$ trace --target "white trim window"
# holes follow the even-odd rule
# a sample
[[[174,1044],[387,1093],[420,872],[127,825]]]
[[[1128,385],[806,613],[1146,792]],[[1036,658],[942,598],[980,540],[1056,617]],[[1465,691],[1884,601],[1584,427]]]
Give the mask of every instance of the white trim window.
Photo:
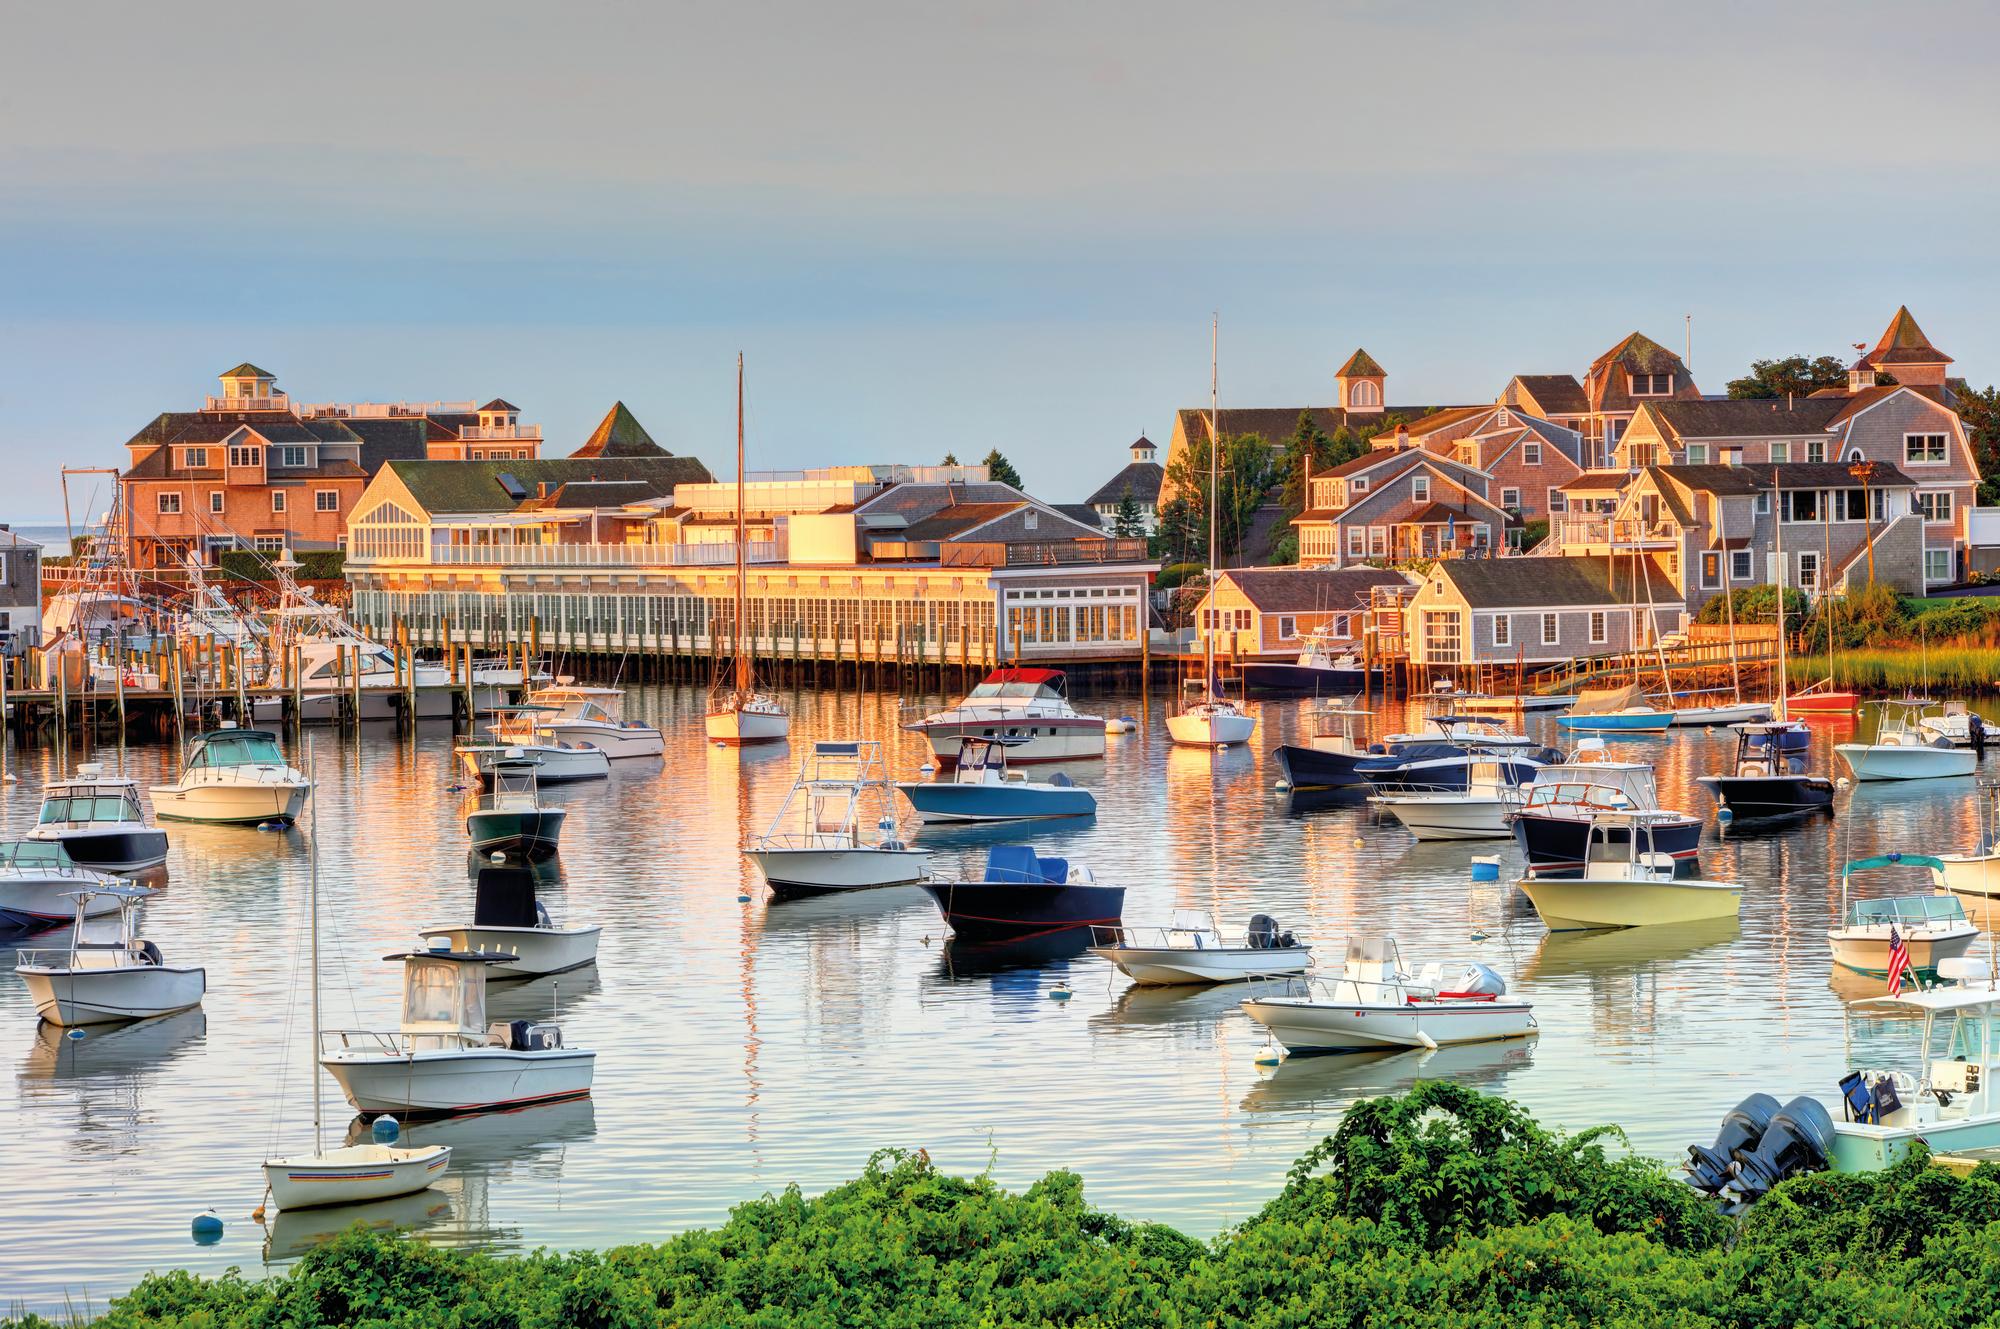
[[[1673,373],[1635,373],[1630,375],[1630,395],[1634,397],[1662,397],[1671,395],[1673,388]]]
[[[1923,490],[1914,492],[1912,510],[1922,514],[1926,523],[1948,523],[1953,520],[1954,494],[1949,490]]]
[[[1808,463],[1824,463],[1826,459],[1826,442],[1822,439],[1810,439],[1805,441],[1804,452],[1804,460]]]
[[[1297,636],[1295,617],[1290,615],[1278,616],[1278,636],[1281,641],[1294,640]]]
[[[208,497],[209,501],[208,507],[210,514],[222,514],[225,510],[225,491],[209,491]]]
[[[1788,441],[1779,440],[1770,442],[1769,449],[1769,461],[1773,464],[1785,464],[1790,462],[1790,445]]]
[[[1512,646],[1511,633],[1511,614],[1500,613],[1491,616],[1491,641],[1494,648],[1506,648]]]
[[[1420,474],[1412,477],[1412,500],[1416,502],[1428,502],[1430,498],[1430,479],[1428,475]]]
[[[1953,551],[1949,548],[1926,548],[1924,552],[1924,576],[1927,584],[1932,585],[1947,583],[1952,580],[1952,557]]]
[[[184,468],[201,469],[206,469],[208,465],[208,449],[204,446],[184,448],[182,456],[182,464]]]
[[[1355,526],[1347,529],[1347,550],[1350,557],[1358,559],[1366,557],[1367,536],[1365,527]]]
[[[1600,645],[1608,643],[1608,615],[1606,611],[1596,610],[1589,614],[1589,643],[1596,645]]]
[[[337,512],[339,507],[339,494],[337,490],[328,490],[323,489],[315,491],[315,512]]]
[[[1551,486],[1547,491],[1547,509],[1550,514],[1560,514],[1566,512],[1566,497],[1560,486]]]
[[[1531,441],[1523,444],[1522,453],[1522,464],[1529,466],[1540,466],[1542,462],[1541,443]]]
[[[1799,551],[1797,567],[1797,588],[1810,597],[1819,594],[1820,551]]]
[[[286,509],[286,492],[282,489],[272,489],[271,494],[271,509],[274,514],[284,513]]]
[[[227,465],[231,467],[256,467],[262,464],[262,449],[256,446],[244,445],[231,445],[227,451]]]
[[[1517,510],[1521,507],[1521,490],[1517,488],[1502,488],[1501,495],[1501,506],[1506,509]]]
[[[1771,511],[1771,491],[1760,491],[1755,495],[1753,508],[1754,514],[1760,516],[1769,515]]]
[[[1366,494],[1369,490],[1369,481],[1367,477],[1363,476],[1352,479],[1351,486],[1355,495]]]
[[[1904,437],[1905,463],[1909,465],[1943,465],[1949,462],[1948,435],[1941,433],[1906,433]]]
[[[280,465],[287,468],[305,468],[308,464],[308,452],[306,446],[288,445],[281,448],[280,459]]]
[[[1351,623],[1351,616],[1346,614],[1334,615],[1331,621],[1330,636],[1342,639],[1348,639],[1352,638]]]
[[[1754,564],[1751,551],[1746,549],[1730,551],[1730,576],[1732,581],[1745,582],[1752,580]]]
[[[160,515],[179,515],[182,511],[182,496],[177,492],[162,492],[157,495],[157,510]]]
[[[1708,460],[1708,445],[1704,443],[1688,443],[1685,449],[1686,463],[1690,465],[1706,464]]]
[[[1554,613],[1541,614],[1540,633],[1541,644],[1545,646],[1554,646],[1560,643],[1560,628],[1558,615]]]

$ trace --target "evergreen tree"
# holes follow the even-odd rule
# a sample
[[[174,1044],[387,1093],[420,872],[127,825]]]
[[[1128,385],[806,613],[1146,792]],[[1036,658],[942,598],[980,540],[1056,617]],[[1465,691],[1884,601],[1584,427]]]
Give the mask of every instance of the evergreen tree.
[[[1727,382],[1727,395],[1733,399],[1757,399],[1809,395],[1820,388],[1845,387],[1847,380],[1846,366],[1839,358],[1826,355],[1810,358],[1803,355],[1795,355],[1779,359],[1754,361],[1749,375]]]
[[[1113,518],[1113,533],[1119,538],[1135,538],[1144,534],[1144,520],[1140,506],[1135,496],[1128,491],[1120,500]]]
[[[984,460],[984,464],[988,469],[990,481],[1008,484],[1018,489],[1024,489],[1024,483],[1018,472],[996,447],[988,453]]]
[[[957,459],[954,452],[947,451],[940,465],[948,467],[954,467],[960,464]]]

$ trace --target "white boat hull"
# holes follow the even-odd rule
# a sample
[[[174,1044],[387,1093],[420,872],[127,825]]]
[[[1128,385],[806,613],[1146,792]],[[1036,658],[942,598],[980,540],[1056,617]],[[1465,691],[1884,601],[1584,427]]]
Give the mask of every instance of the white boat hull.
[[[1844,743],[1836,745],[1835,750],[1847,765],[1856,781],[1886,781],[1960,777],[1974,774],[1978,760],[1972,751],[1945,747]]]
[[[664,751],[663,735],[658,729],[642,725],[614,725],[556,721],[537,726],[537,734],[544,738],[571,744],[588,744],[601,750],[611,759],[638,758],[663,755]]]
[[[1673,713],[1672,725],[1676,727],[1690,727],[1761,722],[1771,719],[1772,706],[1762,703],[1744,703],[1712,706],[1701,706],[1676,709]]]
[[[936,759],[943,765],[955,765],[962,737],[1014,737],[1026,739],[1007,747],[1008,765],[1102,757],[1105,751],[1104,721],[1091,717],[1056,718],[1037,716],[1013,718],[927,723],[910,726],[924,734]]]
[[[1254,733],[1256,721],[1252,715],[1185,713],[1168,717],[1167,722],[1168,733],[1177,745],[1203,747],[1229,747],[1247,742]],[[1010,750],[1009,761],[1019,760],[1014,752]]]
[[[600,750],[588,747],[516,746],[523,755],[541,758],[536,769],[537,782],[541,785],[595,779],[608,778],[610,771],[609,758]],[[468,775],[483,782],[489,780],[493,761],[511,751],[506,744],[460,747],[459,756]]]
[[[152,787],[151,792],[156,818],[203,823],[250,824],[274,821],[290,824],[297,819],[311,784],[303,780],[214,778],[184,785]]]
[[[267,1160],[263,1166],[272,1203],[280,1211],[361,1203],[397,1197],[425,1189],[444,1173],[452,1152],[448,1146],[401,1148],[376,1144],[363,1144],[289,1158]]]
[[[93,872],[48,875],[0,872],[0,929],[40,929],[73,921],[76,913],[76,902],[67,893],[110,879]],[[94,895],[84,902],[86,917],[99,917],[117,913],[119,906],[117,898],[107,895]]]
[[[1566,878],[1523,878],[1519,884],[1551,932],[1697,922],[1708,919],[1737,917],[1741,909],[1741,884],[1690,879],[1648,881]]]
[[[1981,855],[1939,855],[1943,868],[1943,888],[1961,902],[1969,920],[1978,928],[1990,931],[2000,924],[2000,853]]]
[[[519,957],[513,963],[491,967],[488,981],[531,978],[570,971],[596,962],[602,926],[571,928],[506,927],[470,925],[444,925],[424,928],[419,934],[427,939],[448,938],[454,951],[498,951]]]
[[[1241,1003],[1247,1015],[1267,1028],[1289,1052],[1324,1053],[1436,1046],[1494,1041],[1529,1036],[1537,1028],[1529,1003],[1501,999],[1490,1002],[1457,1001],[1408,1003],[1398,1006],[1371,1004],[1337,1005],[1310,997],[1252,997]]]
[[[1386,809],[1419,840],[1458,840],[1508,838],[1513,834],[1507,815],[1519,805],[1516,800],[1493,797],[1468,798],[1445,795],[1379,795],[1369,800]]]
[[[39,1016],[50,1024],[65,1027],[151,1018],[200,1005],[206,991],[204,969],[148,965],[77,969],[18,966]]]
[[[1093,946],[1089,952],[1107,960],[1135,982],[1144,985],[1165,986],[1225,983],[1261,977],[1286,977],[1303,975],[1310,966],[1311,953],[1304,947],[1254,949],[1243,947],[1218,948]]]
[[[1827,934],[1834,964],[1867,975],[1886,975],[1890,948],[1889,929],[1885,924],[1832,930]],[[1912,970],[1934,972],[1938,961],[1964,956],[1979,937],[1978,927],[1968,923],[1928,935],[1914,931],[1904,939]]]
[[[790,888],[806,892],[830,892],[915,883],[929,878],[929,852],[919,849],[857,848],[747,848],[742,852],[753,861],[775,891]]]
[[[595,1053],[587,1050],[520,1051],[498,1048],[392,1053],[375,1048],[345,1047],[323,1055],[321,1065],[336,1079],[350,1104],[363,1114],[442,1115],[517,1107],[583,1096],[591,1091]]]
[[[708,741],[736,745],[779,741],[787,738],[789,731],[789,717],[788,713],[736,710],[723,710],[709,713],[705,719],[705,730]]]

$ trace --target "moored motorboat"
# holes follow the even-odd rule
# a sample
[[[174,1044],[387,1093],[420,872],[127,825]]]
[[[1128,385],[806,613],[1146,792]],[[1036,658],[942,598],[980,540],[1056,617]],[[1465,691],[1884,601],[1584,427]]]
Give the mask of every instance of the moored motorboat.
[[[0,933],[32,932],[53,928],[73,919],[77,906],[72,894],[82,888],[115,885],[119,878],[76,865],[60,842],[41,840],[0,841]],[[95,917],[116,912],[119,906],[116,896],[95,890],[84,904],[87,916]]]
[[[1484,754],[1465,745],[1439,740],[1398,744],[1381,753],[1356,760],[1353,772],[1382,792],[1428,791],[1464,789],[1472,764],[1493,759],[1502,765],[1504,778],[1515,785],[1531,783],[1542,766],[1561,759],[1561,754],[1551,749],[1509,748],[1501,752]],[[1439,717],[1446,722],[1453,717]]]
[[[1008,770],[1008,752],[1024,740],[1013,739],[964,738],[947,779],[935,781],[896,781],[895,787],[925,822],[984,822],[1094,816],[1096,809],[1095,795],[1059,772],[1045,781],[1030,781],[1024,774]]]
[[[1196,910],[1177,910],[1168,926],[1094,926],[1090,953],[1105,959],[1142,986],[1208,984],[1305,973],[1311,961],[1310,949],[1267,914],[1254,914],[1240,938],[1224,937],[1211,914]]]
[[[1601,810],[1592,817],[1582,865],[1573,876],[1552,876],[1531,872],[1517,883],[1550,931],[1697,922],[1704,919],[1734,917],[1740,912],[1742,889],[1740,883],[1678,876],[1673,856],[1657,847],[1652,823],[1675,814],[1647,810]]]
[[[141,808],[138,785],[133,780],[105,776],[100,762],[80,763],[74,779],[50,783],[44,790],[36,825],[24,838],[60,843],[72,861],[86,868],[111,873],[131,873],[161,865],[168,854],[167,833],[147,823]]]
[[[1370,804],[1390,813],[1419,840],[1454,840],[1504,838],[1511,834],[1510,816],[1523,800],[1523,786],[1516,765],[1474,747],[1462,787],[1438,790],[1409,789],[1370,796]]]
[[[1402,733],[1390,735],[1382,741],[1391,748],[1409,744],[1440,741],[1486,748],[1514,748],[1529,749],[1539,746],[1531,737],[1510,730],[1501,724],[1475,716],[1452,713],[1431,716],[1428,721],[1438,729],[1439,733]]]
[[[1295,789],[1337,788],[1366,786],[1369,782],[1356,769],[1358,762],[1381,753],[1371,753],[1359,731],[1371,712],[1337,705],[1308,706],[1301,718],[1306,732],[1305,742],[1280,745],[1273,754],[1288,784]]]
[[[1364,691],[1371,679],[1366,664],[1348,641],[1333,636],[1329,627],[1323,626],[1310,631],[1294,662],[1245,660],[1239,664],[1237,672],[1246,690],[1279,693],[1309,693],[1320,696],[1351,695]]]
[[[542,759],[515,748],[490,763],[491,792],[480,796],[473,810],[466,815],[465,824],[475,850],[492,853],[517,853],[530,858],[546,858],[558,852],[561,829],[566,818],[566,808],[541,803],[536,776]]]
[[[1090,869],[1057,857],[1039,858],[1029,845],[991,845],[983,874],[976,882],[932,878],[922,884],[957,937],[969,942],[1014,940],[1058,931],[1118,925],[1121,919],[1125,887],[1099,884]]]
[[[843,740],[814,742],[767,832],[744,846],[743,853],[756,865],[774,894],[782,898],[915,883],[929,875],[927,852],[904,842],[897,831],[878,741]]]
[[[1511,818],[1511,827],[1532,871],[1561,871],[1582,867],[1596,815],[1604,811],[1643,810],[1661,813],[1650,824],[1655,849],[1684,862],[1697,857],[1702,824],[1697,818],[1661,808],[1652,763],[1615,760],[1600,738],[1586,738],[1564,760],[1541,767]],[[1630,827],[1609,823],[1601,831],[1612,848],[1624,843]]]
[[[1579,690],[1574,706],[1555,720],[1559,727],[1570,732],[1614,735],[1664,733],[1673,723],[1673,711],[1647,703],[1638,684],[1629,684],[1621,687]]]
[[[2000,784],[1981,782],[1978,808],[1980,815],[1980,835],[1973,849],[1966,854],[1938,854],[1940,887],[1958,898],[1972,923],[1986,932],[2000,930]]]
[[[1836,745],[1835,750],[1858,781],[1910,780],[1961,777],[1973,774],[1978,758],[1974,752],[1956,747],[1947,739],[1935,739],[1926,734],[1920,724],[1931,703],[1926,699],[1912,697],[1881,701],[1882,715],[1874,742],[1849,742]]]
[[[462,743],[454,750],[467,777],[482,784],[491,784],[494,763],[517,755],[537,760],[536,774],[538,786],[608,778],[612,767],[605,751],[589,743],[545,739],[536,735],[537,724],[550,713],[545,707],[529,704],[497,708],[495,721],[487,727],[493,739],[488,743]]]
[[[1942,739],[1958,747],[1970,747],[1976,752],[1983,752],[1989,734],[1982,717],[1962,706],[1954,708],[1949,707],[1940,714],[1926,715],[1919,721],[1919,727],[1933,739]]]
[[[294,823],[311,786],[308,780],[286,761],[275,732],[239,728],[227,722],[190,744],[177,783],[151,789],[156,816],[164,819],[225,824]]]
[[[1537,1030],[1530,1002],[1506,998],[1506,982],[1488,966],[1430,964],[1412,973],[1405,969],[1394,936],[1352,937],[1340,976],[1290,980],[1282,992],[1259,992],[1241,1002],[1243,1010],[1291,1053],[1330,1053],[1418,1047],[1430,1048],[1529,1036]]]
[[[544,743],[575,745],[587,744],[602,751],[611,759],[659,756],[664,752],[664,738],[658,727],[622,717],[623,689],[581,686],[565,676],[555,687],[535,690],[530,703],[538,708],[534,734]]]
[[[940,763],[955,760],[963,737],[1025,739],[1010,750],[1013,764],[1103,756],[1105,748],[1105,723],[1102,717],[1082,714],[1075,710],[1065,694],[1065,676],[1059,669],[1012,667],[995,668],[958,703],[905,724],[904,728],[922,734]]]
[[[489,971],[489,981],[526,980],[578,969],[595,962],[602,926],[557,927],[538,898],[534,871],[514,865],[481,867],[475,886],[474,918],[470,924],[441,924],[422,928],[419,933],[433,946],[443,943],[452,951],[498,954],[509,958]]]
[[[1696,782],[1711,791],[1732,820],[1797,816],[1831,809],[1836,786],[1828,777],[1812,774],[1809,769],[1811,733],[1800,720],[1754,722],[1733,726],[1737,739],[1736,753],[1728,774],[1698,776]]]
[[[1671,727],[1704,727],[1766,721],[1771,718],[1773,707],[1768,703],[1731,702],[1711,705],[1672,705]]]
[[[70,893],[74,902],[74,928],[67,948],[20,951],[16,966],[43,1021],[65,1027],[150,1018],[200,1005],[206,990],[204,968],[168,965],[156,944],[137,935],[136,914],[138,904],[153,893],[148,888],[124,884],[82,886]],[[117,905],[117,926],[106,939],[97,939],[90,924],[92,898],[108,895]]]
[[[1886,975],[1891,967],[1892,953],[1899,944],[1907,955],[1908,969],[1922,976],[1934,975],[1938,962],[1963,956],[1980,934],[1959,899],[1945,890],[1880,897],[1860,897],[1857,876],[1900,868],[1924,869],[1929,875],[1928,885],[1942,888],[1944,864],[1933,856],[1890,853],[1846,862],[1840,873],[1842,922],[1826,933],[1835,964],[1868,975]]]

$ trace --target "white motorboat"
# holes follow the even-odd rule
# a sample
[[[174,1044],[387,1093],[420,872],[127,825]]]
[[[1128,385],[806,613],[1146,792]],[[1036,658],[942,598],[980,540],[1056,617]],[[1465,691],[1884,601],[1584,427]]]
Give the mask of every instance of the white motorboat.
[[[141,809],[137,782],[104,775],[101,763],[81,763],[73,780],[50,783],[44,790],[37,823],[25,838],[60,843],[72,861],[86,868],[111,873],[134,873],[163,864],[169,848],[166,832],[148,824]]]
[[[1537,1032],[1531,1002],[1507,999],[1505,981],[1485,964],[1444,965],[1433,963],[1413,973],[1405,970],[1394,936],[1351,938],[1341,975],[1291,980],[1283,993],[1255,995],[1242,1001],[1243,1010],[1292,1053],[1329,1053],[1440,1046],[1525,1037]]]
[[[774,894],[782,898],[914,883],[928,878],[928,852],[906,844],[898,834],[879,741],[814,742],[767,832],[744,847],[743,852],[758,867]],[[873,838],[865,825],[872,819]]]
[[[433,1116],[519,1107],[588,1095],[593,1079],[595,1051],[564,1047],[559,1025],[515,1020],[487,1026],[486,987],[489,966],[515,963],[515,956],[498,952],[462,952],[441,948],[385,956],[405,965],[403,1014],[399,1032],[330,1031],[322,1035],[320,1064],[336,1079],[353,1108],[366,1115]]]
[[[494,763],[509,759],[512,753],[537,760],[537,784],[542,785],[608,778],[611,770],[608,754],[589,743],[571,743],[543,740],[536,737],[536,727],[544,709],[533,705],[499,707],[494,722],[487,727],[493,741],[485,743],[468,743],[457,746],[456,753],[467,778],[491,786]]]
[[[1077,713],[1065,694],[1065,676],[1059,669],[1004,667],[995,669],[954,706],[927,714],[903,727],[923,734],[940,764],[956,760],[962,738],[971,737],[1025,739],[1009,749],[1013,764],[1101,757],[1105,750],[1104,718]]]
[[[1714,918],[1736,917],[1741,909],[1741,883],[1677,876],[1674,855],[1658,846],[1655,826],[1670,826],[1682,820],[1677,813],[1634,809],[1602,809],[1592,815],[1581,868],[1575,875],[1558,877],[1529,874],[1517,883],[1551,931],[1688,923]]]
[[[1008,770],[1008,751],[1026,740],[964,738],[948,778],[936,781],[899,781],[894,785],[926,823],[979,822],[1095,816],[1095,795],[1058,772],[1045,781],[1030,781],[1024,773]]]
[[[545,742],[572,745],[588,744],[601,750],[611,759],[657,756],[664,754],[664,739],[660,729],[640,721],[621,718],[623,691],[618,688],[577,686],[565,678],[556,687],[538,690],[532,696],[532,704],[552,711],[536,719],[535,735]]]
[[[1389,748],[1407,744],[1432,744],[1441,742],[1489,748],[1522,748],[1538,746],[1532,738],[1507,729],[1504,725],[1473,716],[1443,714],[1430,717],[1430,722],[1438,728],[1438,733],[1402,733],[1389,735],[1383,742]]]
[[[1466,768],[1464,788],[1431,790],[1411,789],[1371,795],[1368,802],[1389,812],[1419,840],[1454,840],[1506,838],[1513,834],[1509,816],[1523,803],[1523,786],[1514,778],[1516,767],[1485,753],[1476,752]]]
[[[167,966],[157,945],[136,935],[136,906],[153,893],[149,888],[125,884],[102,884],[73,889],[74,927],[68,948],[19,951],[16,971],[23,979],[42,1020],[64,1027],[148,1018],[199,1006],[205,993],[205,971],[200,967]],[[117,925],[107,938],[97,939],[91,922],[93,897],[109,896],[117,906]]]
[[[540,801],[537,779],[541,758],[512,748],[506,755],[492,760],[488,768],[491,792],[480,797],[465,822],[474,850],[490,853],[517,853],[531,859],[549,858],[558,851],[561,830],[566,818],[566,809],[557,805],[545,805]]]
[[[510,957],[509,963],[492,968],[489,981],[536,978],[578,969],[595,962],[602,925],[557,928],[536,893],[534,871],[514,866],[481,866],[475,887],[474,919],[471,924],[448,924],[425,927],[419,932],[432,946],[444,941],[451,951],[495,953]]]
[[[753,652],[745,633],[748,627],[747,573],[746,560],[748,541],[745,487],[744,371],[742,357],[739,353],[737,379],[737,457],[735,541],[734,612],[729,624],[733,662],[733,687],[723,688],[719,678],[710,695],[704,730],[708,741],[734,746],[750,745],[787,739],[789,732],[789,713],[781,701],[755,687]]]
[[[1683,861],[1697,858],[1702,824],[1700,819],[1660,808],[1653,764],[1613,759],[1602,738],[1583,738],[1564,760],[1542,766],[1510,820],[1530,870],[1566,870],[1581,867],[1593,820],[1599,811],[1641,809],[1662,814],[1648,823],[1655,848]],[[1619,844],[1623,828],[1609,827],[1610,843]]]
[[[116,877],[77,865],[60,842],[43,840],[0,841],[0,932],[42,931],[73,919],[78,903],[71,897],[78,889],[119,884]],[[116,912],[119,906],[115,896],[94,890],[84,905],[88,916],[95,917]]]
[[[1960,900],[1972,924],[1986,931],[2000,931],[2000,784],[1981,784],[1979,840],[1970,853],[1938,855],[1940,887]]]
[[[1993,1086],[2000,1073],[2000,1046],[1996,1046],[1996,1031],[2000,1031],[2000,992],[1985,964],[1971,959],[1942,960],[1939,978],[1957,981],[1930,988],[1908,985],[1899,994],[1870,997],[1855,1005],[1912,1012],[1922,1017],[1919,1072],[1865,1068],[1842,1079],[1846,1119],[1834,1122],[1829,1164],[1838,1172],[1877,1171],[1902,1160],[1919,1141],[1934,1153],[1959,1153],[2000,1147],[2000,1103],[1994,1099]]]
[[[1919,727],[1933,739],[1941,739],[1959,747],[1971,747],[1976,749],[1983,746],[1987,736],[1986,727],[1982,718],[1962,707],[1946,709],[1943,713],[1923,716],[1919,721]]]
[[[1377,753],[1369,752],[1363,732],[1364,723],[1371,712],[1344,706],[1319,704],[1306,707],[1300,717],[1305,741],[1280,745],[1272,753],[1288,785],[1295,789],[1360,787],[1369,782],[1355,770],[1358,763]]]
[[[1177,910],[1168,926],[1093,926],[1091,953],[1107,960],[1138,984],[1159,986],[1223,983],[1263,977],[1303,975],[1311,963],[1310,949],[1267,914],[1253,914],[1242,937],[1224,938],[1211,914],[1197,910]]]
[[[1835,750],[1858,782],[1962,777],[1973,774],[1977,764],[1975,752],[1955,747],[1949,739],[1931,737],[1921,726],[1930,702],[1920,697],[1881,701],[1883,712],[1876,737],[1871,743],[1853,742],[1837,744]]]
[[[1899,940],[1906,950],[1910,970],[1925,977],[1935,973],[1939,962],[1964,956],[1979,935],[1959,898],[1944,889],[1944,864],[1933,856],[1890,853],[1847,862],[1840,874],[1842,923],[1827,932],[1833,963],[1866,975],[1887,975],[1893,945]],[[1900,868],[1926,869],[1935,893],[1914,893],[1885,897],[1856,897],[1858,875]]]
[[[1204,693],[1202,698],[1169,717],[1166,722],[1170,736],[1177,745],[1225,749],[1246,742],[1254,735],[1256,721],[1234,702],[1210,693]]]
[[[308,903],[310,940],[312,1036],[308,1048],[315,1139],[312,1153],[269,1159],[263,1165],[267,1195],[280,1211],[390,1199],[425,1189],[445,1171],[451,1155],[450,1147],[434,1145],[406,1148],[371,1141],[325,1150],[317,1050],[320,1028],[318,921],[318,871],[315,804]]]
[[[297,819],[311,785],[302,773],[287,763],[274,732],[239,728],[227,722],[190,744],[177,784],[151,788],[156,815],[162,819],[229,824],[255,824],[272,821],[289,825]]]

